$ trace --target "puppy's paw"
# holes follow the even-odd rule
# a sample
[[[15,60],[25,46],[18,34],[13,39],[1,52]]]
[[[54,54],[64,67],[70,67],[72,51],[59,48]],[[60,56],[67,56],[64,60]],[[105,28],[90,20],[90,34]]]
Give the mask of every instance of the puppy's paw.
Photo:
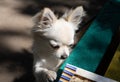
[[[49,80],[53,82],[57,77],[57,75],[55,71],[48,70],[47,72],[48,78]]]
[[[50,82],[48,81],[52,82],[56,79],[57,75],[55,71],[52,71],[45,68],[37,68],[35,69],[35,73],[36,81],[39,82]]]

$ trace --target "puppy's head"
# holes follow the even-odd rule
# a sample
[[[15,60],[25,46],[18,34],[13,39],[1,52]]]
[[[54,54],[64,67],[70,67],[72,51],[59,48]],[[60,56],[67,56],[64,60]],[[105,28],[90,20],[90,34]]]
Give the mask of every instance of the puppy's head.
[[[49,44],[54,50],[53,54],[57,57],[61,59],[66,59],[69,55],[71,48],[74,44],[75,31],[79,28],[78,27],[79,24],[82,20],[82,18],[85,14],[83,9],[80,5],[80,7],[78,7],[73,10],[66,12],[62,17],[58,19],[53,12],[53,11],[48,8],[44,8],[43,11],[42,11],[35,16],[34,19],[35,25],[33,29],[33,32],[35,32],[39,33],[43,36],[47,38],[48,38]]]

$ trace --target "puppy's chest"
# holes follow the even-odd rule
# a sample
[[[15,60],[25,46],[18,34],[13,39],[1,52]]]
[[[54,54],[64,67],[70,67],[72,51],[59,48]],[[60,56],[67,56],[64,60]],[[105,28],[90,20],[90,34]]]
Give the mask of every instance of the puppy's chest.
[[[34,59],[35,63],[40,62],[40,66],[46,68],[48,68],[50,70],[56,70],[56,68],[58,65],[60,60],[58,58],[57,59],[55,55],[51,54],[46,52],[47,53],[37,53],[37,55],[34,55]]]
[[[48,68],[50,70],[56,70],[59,63],[59,60],[57,59],[53,56],[43,57],[40,56],[36,58],[38,59],[34,62],[37,63],[39,62],[39,64],[41,67]]]

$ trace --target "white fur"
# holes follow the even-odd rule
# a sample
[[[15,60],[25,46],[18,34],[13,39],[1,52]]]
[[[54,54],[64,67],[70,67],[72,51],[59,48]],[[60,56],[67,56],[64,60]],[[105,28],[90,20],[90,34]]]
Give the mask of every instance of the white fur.
[[[42,12],[37,14],[34,19],[35,21],[35,26],[33,27],[33,31],[34,39],[33,46],[34,62],[34,66],[35,74],[37,82],[48,82],[48,80],[54,81],[56,79],[56,75],[55,70],[56,72],[58,68],[64,60],[65,59],[69,56],[71,50],[70,46],[74,44],[75,32],[78,28],[78,24],[82,21],[82,19],[84,12],[82,7],[77,7],[75,10],[71,11],[67,14],[63,15],[59,20],[49,8],[45,8]],[[61,59],[62,58],[64,59]]]

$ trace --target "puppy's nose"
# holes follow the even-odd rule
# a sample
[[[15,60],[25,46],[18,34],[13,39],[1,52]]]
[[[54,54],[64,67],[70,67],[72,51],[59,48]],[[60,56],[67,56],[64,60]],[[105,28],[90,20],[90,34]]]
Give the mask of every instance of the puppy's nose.
[[[61,56],[61,59],[66,59],[68,56],[65,54]]]

